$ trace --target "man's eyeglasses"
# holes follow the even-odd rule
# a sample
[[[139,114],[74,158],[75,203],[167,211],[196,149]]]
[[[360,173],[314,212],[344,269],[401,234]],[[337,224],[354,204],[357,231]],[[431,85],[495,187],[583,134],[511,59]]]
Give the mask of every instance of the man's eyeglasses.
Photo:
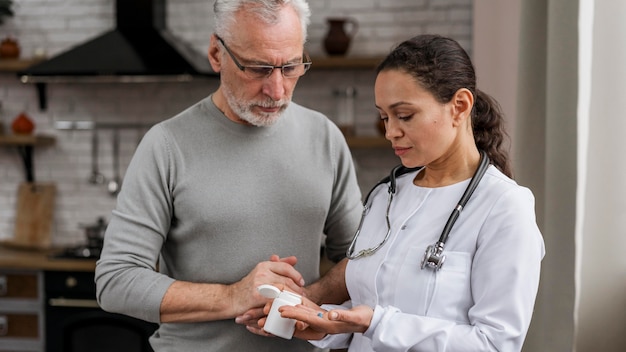
[[[240,64],[236,57],[230,50],[219,36],[215,36],[232,59],[236,66],[248,76],[253,79],[263,79],[268,77],[273,73],[274,69],[280,69],[284,78],[296,78],[305,74],[310,67],[312,63],[307,53],[304,53],[307,62],[287,64],[281,66],[263,65],[244,65]]]

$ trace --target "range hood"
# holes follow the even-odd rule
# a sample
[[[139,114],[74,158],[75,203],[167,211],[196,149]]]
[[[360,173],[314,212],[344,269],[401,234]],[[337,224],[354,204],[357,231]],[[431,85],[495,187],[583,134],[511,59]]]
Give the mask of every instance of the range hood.
[[[183,82],[198,79],[214,78],[218,76],[211,68],[206,54],[202,54],[166,30],[165,0],[115,0],[116,27],[105,33],[43,62],[33,65],[17,74],[22,83],[34,83],[38,84],[68,82]],[[40,85],[39,90],[41,95],[43,89]]]

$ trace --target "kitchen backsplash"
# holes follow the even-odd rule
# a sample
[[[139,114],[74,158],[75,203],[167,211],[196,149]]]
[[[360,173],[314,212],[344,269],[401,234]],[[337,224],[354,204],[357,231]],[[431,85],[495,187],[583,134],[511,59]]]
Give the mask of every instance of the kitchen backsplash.
[[[91,131],[55,129],[55,122],[68,120],[93,121],[100,123],[128,123],[149,125],[167,118],[206,96],[216,89],[218,82],[120,84],[116,83],[77,83],[47,84],[47,109],[40,112],[37,92],[33,85],[21,84],[14,73],[0,71],[0,121],[6,130],[10,129],[10,122],[21,112],[25,112],[37,123],[35,132],[55,135],[55,145],[35,148],[34,159],[36,181],[56,183],[57,192],[52,243],[57,246],[77,244],[85,239],[81,225],[93,224],[100,215],[108,219],[115,204],[115,197],[109,195],[105,185],[95,185],[87,182],[91,171]],[[312,17],[307,48],[312,57],[324,56],[322,42],[327,30],[326,18],[346,16],[357,19],[359,27],[347,55],[355,57],[382,57],[395,44],[413,35],[423,33],[437,33],[454,37],[471,53],[472,0],[311,0]],[[0,39],[10,34],[19,40],[22,58],[30,58],[44,50],[49,57],[98,35],[114,26],[114,0],[17,0],[15,7],[16,16],[7,20],[0,28]],[[311,71],[300,79],[294,95],[294,101],[327,114],[331,119],[336,120],[336,102],[332,91],[339,88],[353,87],[358,91],[355,99],[356,135],[377,135],[377,116],[373,101],[374,69],[315,69],[315,60]],[[181,39],[187,41],[201,52],[206,52],[212,25],[212,0],[177,0],[168,2],[167,11],[168,28]],[[12,238],[14,229],[17,187],[25,178],[22,162],[15,148],[3,146],[0,150],[0,240]],[[398,161],[391,150],[385,147],[353,150],[360,184],[364,193]],[[112,130],[102,129],[99,133],[99,163],[101,172],[109,179],[112,175]],[[145,128],[120,130],[121,150],[120,166],[123,173]]]

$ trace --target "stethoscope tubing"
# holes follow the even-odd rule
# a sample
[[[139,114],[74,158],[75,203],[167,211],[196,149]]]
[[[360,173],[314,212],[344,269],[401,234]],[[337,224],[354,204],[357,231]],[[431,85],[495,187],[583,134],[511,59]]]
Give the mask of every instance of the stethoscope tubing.
[[[373,254],[385,244],[390,236],[391,230],[389,215],[390,208],[393,197],[396,191],[396,177],[405,173],[421,169],[421,167],[415,168],[406,168],[401,165],[393,168],[389,176],[380,181],[370,190],[365,199],[365,206],[356,232],[346,253],[347,258],[352,260]],[[362,250],[355,255],[354,252],[356,242],[360,234],[364,219],[370,208],[368,201],[371,194],[379,185],[389,182],[388,193],[388,198],[386,210],[386,221],[388,229],[383,241],[379,243],[376,247]],[[480,153],[481,157],[479,165],[458,203],[452,211],[443,229],[438,241],[434,244],[428,247],[421,264],[422,269],[427,266],[439,270],[443,264],[445,257],[442,253],[450,232],[464,207],[477,187],[488,168],[490,161],[487,153],[481,150]]]
[[[452,228],[466,204],[477,187],[488,168],[490,160],[486,152],[480,150],[481,157],[479,165],[457,205],[452,211],[448,220],[447,221],[441,234],[438,242],[445,244]]]

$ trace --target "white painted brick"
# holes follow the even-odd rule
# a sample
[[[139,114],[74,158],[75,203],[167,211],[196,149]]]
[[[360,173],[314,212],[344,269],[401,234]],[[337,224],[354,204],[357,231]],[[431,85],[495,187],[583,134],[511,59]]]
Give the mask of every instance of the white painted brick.
[[[357,11],[365,9],[374,9],[377,2],[376,0],[356,0],[350,1],[342,0],[344,1],[333,1],[329,2],[326,8],[331,11],[340,10],[352,10]]]
[[[39,111],[34,86],[20,84],[12,73],[0,73],[0,120],[6,127],[20,111],[25,110],[35,119],[38,132],[49,132],[57,137],[56,145],[35,150],[35,174],[38,179],[57,183],[58,188],[53,236],[53,245],[73,245],[84,241],[84,230],[78,225],[94,223],[98,215],[109,219],[116,200],[108,194],[104,185],[93,185],[86,182],[90,171],[90,132],[53,130],[55,120],[134,121],[151,124],[170,117],[201,99],[217,88],[217,81],[176,84],[167,83],[134,85],[104,84],[87,85],[77,84],[48,84],[48,111]],[[312,18],[307,49],[314,56],[323,55],[322,41],[328,29],[326,18],[339,15],[355,17],[359,22],[359,30],[349,50],[349,56],[383,56],[397,43],[419,33],[434,32],[454,36],[469,52],[471,47],[471,22],[472,0],[311,0]],[[114,27],[113,0],[22,0],[17,2],[17,16],[0,28],[0,37],[12,33],[18,37],[25,57],[32,55],[36,48],[44,48],[51,56],[92,38]],[[315,69],[300,79],[293,100],[332,117],[335,111],[332,89],[337,86],[354,85],[358,92],[356,100],[357,133],[367,135],[379,134],[375,126],[378,117],[373,100],[374,72],[366,70],[341,71]],[[206,52],[213,24],[212,2],[204,0],[169,0],[167,6],[167,26],[180,39],[190,43],[202,53]],[[12,236],[17,185],[25,179],[22,162],[16,151],[10,148],[0,148],[0,240]],[[359,173],[359,180],[363,193],[399,161],[389,149],[375,150],[355,150],[353,154]],[[121,170],[125,171],[138,140],[145,131],[122,131]],[[112,164],[110,131],[102,131],[100,154],[102,172],[109,178]]]
[[[378,0],[377,2],[379,7],[382,9],[386,9],[390,8],[394,9],[398,9],[400,8],[410,10],[419,10],[423,9],[428,6],[430,1],[426,0],[395,0],[391,1],[385,0]]]

